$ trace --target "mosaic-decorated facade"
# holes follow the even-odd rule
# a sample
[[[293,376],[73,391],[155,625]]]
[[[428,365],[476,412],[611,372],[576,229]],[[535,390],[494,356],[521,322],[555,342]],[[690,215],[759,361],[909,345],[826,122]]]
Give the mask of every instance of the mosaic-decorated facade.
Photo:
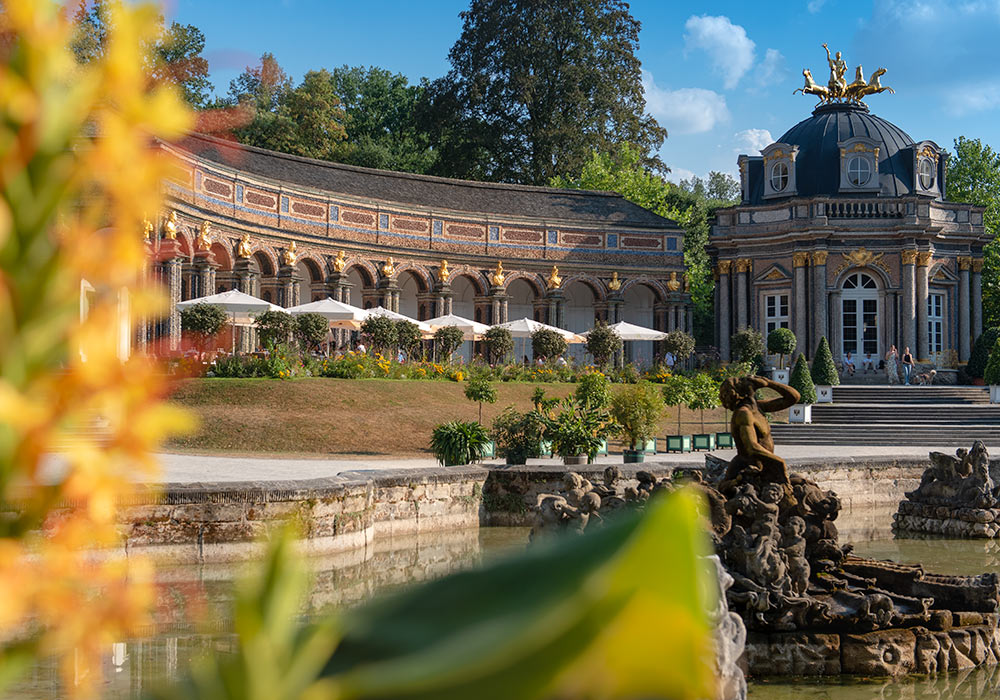
[[[692,310],[684,278],[683,231],[673,222],[630,203],[617,194],[462,181],[346,166],[240,146],[208,136],[192,135],[179,144],[161,145],[176,165],[165,186],[168,208],[149,234],[150,255],[174,302],[236,288],[285,307],[327,297],[367,308],[380,305],[421,320],[451,312],[488,324],[528,317],[575,331],[588,330],[598,318],[612,322],[623,320],[663,330],[692,329]],[[176,312],[148,333],[179,337],[179,322]]]

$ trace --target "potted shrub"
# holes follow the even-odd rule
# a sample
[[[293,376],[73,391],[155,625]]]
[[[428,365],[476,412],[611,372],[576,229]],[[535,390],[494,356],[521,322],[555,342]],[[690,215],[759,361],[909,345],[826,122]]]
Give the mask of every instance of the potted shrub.
[[[180,311],[181,331],[193,334],[195,345],[198,351],[200,362],[209,343],[226,325],[229,319],[221,306],[203,303],[199,303],[191,307]]]
[[[487,372],[478,372],[470,378],[466,385],[464,392],[466,398],[479,404],[479,412],[478,423],[482,425],[482,408],[484,402],[492,404],[497,401],[497,392]],[[494,442],[490,441],[483,449],[482,458],[492,458],[496,455]]]
[[[706,433],[704,426],[704,410],[718,407],[720,403],[719,394],[719,383],[709,374],[705,372],[700,372],[691,379],[688,406],[691,410],[700,410],[700,416],[702,433],[692,435],[692,446],[694,450],[711,450],[717,448],[715,433]]]
[[[661,390],[666,406],[677,406],[677,434],[666,436],[666,452],[691,452],[692,448],[691,435],[682,435],[681,424],[681,408],[690,401],[689,394],[690,390],[688,377],[679,375],[672,375],[665,380]]]
[[[971,379],[973,384],[981,386],[985,384],[984,377],[985,367],[988,361],[992,349],[1000,335],[1000,327],[991,327],[983,330],[973,345],[966,369],[967,373]]]
[[[611,398],[611,383],[602,372],[590,372],[580,377],[575,391],[575,395],[578,401],[601,411],[607,411]],[[598,455],[608,455],[607,439],[603,440],[596,453]]]
[[[531,335],[531,341],[533,356],[537,358],[541,357],[548,361],[554,360],[565,353],[567,348],[567,344],[565,338],[555,331],[547,328],[540,328]]]
[[[809,368],[803,353],[799,353],[790,380],[790,386],[798,391],[800,395],[800,402],[789,408],[789,422],[798,423],[811,423],[811,404],[816,403],[816,393]]]
[[[686,332],[678,329],[668,333],[661,343],[661,348],[664,354],[669,353],[674,355],[676,367],[682,365],[694,351],[695,347],[695,338]]]
[[[642,382],[622,387],[611,399],[611,415],[616,424],[618,433],[623,437],[627,447],[623,451],[624,463],[636,463],[643,462],[648,443],[652,439],[655,454],[655,434],[658,422],[664,407],[663,397],[654,385],[648,382]]]
[[[482,337],[482,342],[485,348],[488,359],[490,363],[496,365],[505,362],[509,356],[513,352],[514,344],[513,337],[508,329],[496,326],[489,329]]]
[[[623,341],[614,330],[610,329],[605,322],[600,321],[587,333],[585,349],[593,356],[595,365],[601,368],[605,368],[613,356],[621,351],[623,347]]]
[[[990,403],[1000,403],[1000,338],[998,338],[993,347],[984,371],[984,379],[986,384],[989,385],[990,399]]]
[[[833,399],[832,387],[840,384],[839,375],[826,337],[821,337],[816,353],[813,359],[811,370],[811,377],[815,387],[817,403],[831,403]]]
[[[439,463],[445,466],[452,466],[470,464],[480,460],[483,448],[490,440],[486,430],[480,423],[469,421],[450,421],[436,427],[432,433],[431,442],[431,447]]]
[[[794,334],[790,329],[784,328],[776,328],[769,333],[767,337],[767,349],[768,353],[779,356],[778,367],[774,368],[772,372],[772,378],[776,381],[784,383],[788,383],[789,379],[789,373],[784,361],[784,357],[793,353],[797,344],[797,340]]]
[[[509,406],[493,421],[490,436],[496,447],[497,454],[505,459],[507,465],[517,465],[526,464],[527,459],[540,456],[541,439],[544,425],[539,413],[535,411],[523,413],[516,410],[513,406]]]
[[[553,453],[563,458],[565,465],[576,465],[585,464],[596,455],[610,428],[610,421],[607,412],[592,407],[581,402],[575,397],[568,397],[562,401],[562,410],[553,418],[543,418],[545,425],[545,436],[551,443]]]

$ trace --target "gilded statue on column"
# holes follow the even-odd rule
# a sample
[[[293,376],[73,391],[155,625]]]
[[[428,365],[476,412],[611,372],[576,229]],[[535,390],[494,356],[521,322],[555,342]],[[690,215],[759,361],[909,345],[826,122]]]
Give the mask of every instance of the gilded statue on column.
[[[439,281],[443,284],[447,283],[450,277],[450,272],[448,268],[448,262],[446,259],[442,259],[437,273],[437,277]]]
[[[559,274],[558,266],[554,265],[553,266],[546,280],[546,283],[549,289],[560,289],[562,282],[562,278]]]
[[[491,276],[491,281],[493,285],[498,287],[503,285],[505,281],[505,274],[502,261],[498,261],[496,267]]]
[[[336,273],[341,273],[345,269],[346,263],[346,259],[344,251],[340,250],[335,258],[333,259],[332,264],[333,268]]]
[[[617,271],[614,271],[611,279],[608,284],[608,289],[611,291],[616,292],[621,289],[622,283],[618,276]]]
[[[677,292],[681,287],[681,283],[678,278],[677,271],[672,271],[668,280],[666,284],[668,291],[673,292]]]
[[[208,221],[203,221],[200,226],[198,235],[196,241],[196,250],[201,251],[207,251],[211,249],[212,241],[210,235],[210,225]]]
[[[385,277],[390,278],[394,274],[395,270],[395,265],[392,257],[390,255],[382,267],[382,272]]]
[[[297,262],[297,246],[295,241],[291,241],[290,245],[284,252],[282,257],[285,265],[290,266],[294,266]]]
[[[177,218],[176,212],[171,210],[164,224],[163,229],[164,238],[168,240],[176,240],[178,231]]]
[[[153,223],[147,219],[143,219],[143,238],[146,243],[151,241],[154,229]]]
[[[250,258],[252,254],[252,251],[249,232],[244,232],[237,247],[237,256],[240,258]]]

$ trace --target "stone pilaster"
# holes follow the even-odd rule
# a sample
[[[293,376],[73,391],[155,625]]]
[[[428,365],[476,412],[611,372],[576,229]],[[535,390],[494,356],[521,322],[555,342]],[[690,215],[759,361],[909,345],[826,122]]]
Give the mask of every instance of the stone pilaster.
[[[210,295],[215,294],[216,284],[216,271],[219,266],[215,261],[213,256],[210,251],[205,255],[198,254],[195,259],[195,267],[196,273],[193,279],[194,283],[194,287],[192,297],[197,298]]]
[[[694,335],[693,321],[693,305],[689,302],[685,306],[683,310],[685,315],[685,329],[689,334]]]
[[[295,267],[287,265],[283,265],[279,268],[278,275],[278,305],[287,308],[299,305],[300,278]]]
[[[908,346],[913,354],[917,352],[915,331],[916,327],[916,310],[915,295],[916,285],[915,266],[917,254],[916,250],[905,250],[901,252],[902,272],[902,302],[900,310],[900,321],[902,345],[899,349],[901,357]]]
[[[814,312],[813,337],[813,342],[812,346],[814,350],[819,346],[820,339],[828,335],[828,325],[827,310],[828,306],[827,289],[827,271],[826,264],[828,255],[828,251],[814,251],[812,255],[813,297],[812,307]]]
[[[239,258],[234,265],[234,270],[238,283],[238,290],[246,294],[255,295],[256,288],[260,274],[253,270],[250,258]],[[252,351],[255,345],[254,338],[256,330],[249,326],[241,326],[238,333],[239,337],[238,347],[239,351],[244,353]]]
[[[917,253],[916,268],[916,288],[915,300],[917,323],[916,335],[917,341],[916,357],[920,360],[929,360],[928,300],[929,288],[929,266],[933,255],[932,251],[922,251]]]
[[[750,259],[738,259],[735,264],[736,272],[737,318],[736,330],[741,330],[747,327],[749,321],[748,274],[752,264]]]
[[[843,325],[841,319],[841,298],[842,292],[839,290],[835,290],[830,293],[830,318],[834,319],[830,325],[831,337],[828,339],[834,358],[839,358],[843,351]]]
[[[608,297],[608,311],[607,320],[610,325],[623,321],[622,310],[624,302],[623,296],[620,291],[612,291]]]
[[[983,261],[981,258],[973,258],[971,272],[971,330],[973,339],[978,339],[982,332],[983,315],[982,310],[982,285],[981,276]]]
[[[794,252],[793,257],[793,294],[792,325],[797,341],[796,356],[799,352],[808,353],[807,310],[807,275],[809,254],[805,252]]]
[[[718,344],[721,360],[730,361],[730,338],[732,334],[730,324],[731,314],[730,289],[730,273],[733,261],[723,260],[718,262],[718,280],[717,289],[719,300],[719,333]]]
[[[970,274],[972,266],[972,257],[959,257],[957,261],[959,268],[958,313],[958,353],[960,362],[967,362],[970,356],[971,344],[970,336],[971,332]]]
[[[565,327],[564,311],[565,303],[565,295],[561,289],[551,289],[548,293],[546,298],[548,302],[548,324],[561,328]]]

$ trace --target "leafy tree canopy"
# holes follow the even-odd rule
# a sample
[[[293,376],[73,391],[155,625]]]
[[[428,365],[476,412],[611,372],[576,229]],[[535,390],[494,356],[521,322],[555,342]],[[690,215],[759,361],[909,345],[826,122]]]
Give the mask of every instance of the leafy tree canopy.
[[[420,117],[440,153],[435,173],[480,180],[546,185],[553,176],[578,172],[593,151],[608,152],[623,141],[638,144],[648,164],[662,170],[663,166],[655,154],[667,133],[646,111],[640,64],[637,57],[639,26],[623,0],[553,0],[549,2],[511,2],[507,0],[472,0],[469,9],[461,13],[464,30],[449,53],[450,73],[430,85]]]
[[[604,322],[600,322],[588,333],[585,346],[587,351],[593,356],[595,364],[600,367],[606,366],[612,356],[622,350],[623,342],[619,335]]]
[[[287,342],[294,328],[294,318],[286,312],[270,310],[254,316],[255,325],[258,330],[261,343],[264,347],[273,347]]]
[[[213,86],[208,80],[209,70],[208,62],[202,55],[205,45],[205,37],[197,27],[173,22],[169,28],[162,28],[163,20],[162,15],[159,20],[162,30],[159,37],[151,45],[146,47],[149,65],[145,66],[145,72],[155,82],[169,82],[178,86],[186,102],[195,109],[207,106]],[[103,56],[107,45],[111,19],[111,9],[117,0],[80,0],[73,18],[75,30],[70,46],[78,62],[88,63]]]
[[[984,214],[984,225],[987,233],[996,236],[1000,222],[1000,155],[979,139],[970,139],[962,136],[954,141],[955,153],[949,160],[946,184],[946,198],[951,201],[969,203],[986,207]],[[982,274],[983,326],[1000,326],[1000,242],[995,238],[984,249],[984,261]]]
[[[316,348],[326,339],[330,324],[329,320],[320,314],[312,313],[307,313],[294,316],[294,334],[301,348],[306,351],[310,351]]]

